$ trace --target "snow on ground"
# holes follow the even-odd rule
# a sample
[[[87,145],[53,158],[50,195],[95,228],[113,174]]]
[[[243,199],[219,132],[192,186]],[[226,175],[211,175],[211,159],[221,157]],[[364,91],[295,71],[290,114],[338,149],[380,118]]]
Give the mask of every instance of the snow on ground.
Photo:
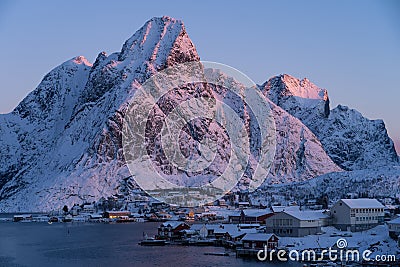
[[[297,250],[321,248],[327,248],[332,247],[334,250],[334,246],[339,239],[345,239],[347,242],[349,248],[357,248],[362,256],[362,252],[368,249],[372,251],[370,258],[373,258],[377,255],[395,255],[398,260],[400,257],[400,249],[397,245],[396,241],[390,238],[388,234],[388,225],[380,225],[370,230],[359,232],[344,232],[330,226],[328,227],[322,227],[323,235],[311,235],[303,237],[280,237],[279,242],[279,246],[282,247],[289,245],[294,245],[293,249]],[[343,234],[348,234],[352,236],[343,236]]]

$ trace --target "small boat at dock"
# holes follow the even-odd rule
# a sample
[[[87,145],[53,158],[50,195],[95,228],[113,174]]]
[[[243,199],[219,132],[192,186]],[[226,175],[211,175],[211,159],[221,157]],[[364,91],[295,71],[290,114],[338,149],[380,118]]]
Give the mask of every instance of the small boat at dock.
[[[146,237],[146,238],[140,241],[139,244],[139,245],[146,246],[164,246],[170,243],[166,240],[161,239],[157,239],[153,237]]]
[[[229,256],[229,253],[225,252],[219,252],[221,253],[215,252],[207,252],[205,253],[204,254],[204,255],[208,255],[219,256]]]

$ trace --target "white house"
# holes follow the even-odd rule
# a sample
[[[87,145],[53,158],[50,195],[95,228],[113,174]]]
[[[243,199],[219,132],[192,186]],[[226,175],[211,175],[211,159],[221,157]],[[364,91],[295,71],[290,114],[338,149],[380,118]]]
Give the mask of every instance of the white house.
[[[335,227],[341,230],[346,231],[361,231],[369,229],[375,227],[375,226],[384,222],[384,211],[385,207],[376,199],[361,198],[359,199],[342,199],[335,203],[331,210],[331,215],[333,218],[333,223]]]
[[[82,210],[82,209],[79,205],[75,205],[70,209],[70,213],[74,216],[77,216]]]
[[[243,229],[241,224],[202,224],[204,225],[198,224],[192,224],[191,229],[199,233],[202,238],[211,238],[222,239],[233,240],[248,233],[255,233],[257,232],[256,228],[246,228],[245,226]]]
[[[394,239],[398,239],[398,238],[400,234],[400,217],[397,218],[392,220],[388,222],[387,222],[389,230],[389,236],[393,238]]]
[[[321,227],[328,225],[329,215],[325,212],[321,210],[317,211],[313,211],[309,210],[305,211],[293,210],[286,210],[275,214],[265,220],[266,226],[266,232],[275,234],[279,236],[302,237],[308,235],[315,234],[321,232]]]
[[[85,213],[93,213],[95,212],[95,208],[93,204],[87,204],[83,205],[82,211]]]

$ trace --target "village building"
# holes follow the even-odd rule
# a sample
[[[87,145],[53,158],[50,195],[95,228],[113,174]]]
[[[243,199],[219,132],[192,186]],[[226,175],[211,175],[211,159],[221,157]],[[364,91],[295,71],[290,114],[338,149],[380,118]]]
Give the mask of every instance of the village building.
[[[271,206],[271,211],[274,213],[278,213],[284,211],[290,210],[295,211],[300,211],[300,206],[295,205],[289,206],[288,206],[275,205]]]
[[[333,225],[337,228],[344,231],[361,231],[370,229],[380,224],[384,223],[384,211],[385,207],[376,199],[361,198],[359,199],[342,199],[335,203],[331,209],[331,215],[333,218]]]
[[[120,219],[128,217],[132,214],[131,213],[130,211],[105,211],[103,215],[104,218],[116,219]]]
[[[214,238],[215,236],[214,232],[217,227],[218,229],[219,225],[213,224],[193,224],[190,229],[194,231],[199,234],[201,238]]]
[[[247,227],[251,225],[246,225],[238,224],[192,224],[191,229],[197,231],[202,238],[212,238],[219,239],[232,240],[236,241],[248,233],[256,233],[257,231],[256,227]],[[254,225],[256,224],[251,224]]]
[[[392,220],[388,222],[387,223],[389,232],[389,236],[396,240],[397,240],[400,234],[400,217],[397,218]]]
[[[246,249],[253,249],[258,250],[263,249],[266,247],[268,251],[275,249],[278,247],[279,238],[274,234],[258,233],[247,233],[242,239],[243,248]]]
[[[74,216],[80,215],[79,214],[82,210],[82,208],[78,205],[74,205],[70,210],[70,214]]]
[[[241,215],[241,211],[237,211],[230,213],[228,216],[228,221],[229,223],[238,224],[240,221]]]
[[[273,215],[273,212],[269,209],[244,209],[234,214],[232,214],[228,216],[228,220],[230,223],[239,224],[239,223],[244,224],[250,224],[255,223],[264,224],[266,218],[267,218]]]
[[[244,236],[248,233],[255,233],[258,231],[254,228],[249,228],[243,229],[239,226],[241,225],[229,224],[222,224],[220,225],[214,229],[214,234],[215,238],[220,240],[222,239],[226,241],[234,241],[236,242],[240,240]]]
[[[246,201],[241,201],[237,203],[237,207],[240,208],[246,208],[251,206],[250,202]]]
[[[218,206],[223,207],[227,207],[228,206],[225,199],[219,199],[218,202]]]
[[[203,220],[215,220],[217,218],[217,214],[214,212],[204,212],[200,214],[196,214],[195,217],[195,218]]]
[[[398,205],[386,204],[385,205],[385,210],[384,208],[385,216],[385,217],[389,218],[388,220],[390,220],[390,218],[391,217],[396,214],[396,213],[399,208],[399,206]]]
[[[95,206],[92,204],[85,204],[84,206],[83,204],[82,212],[87,213],[95,213]]]
[[[267,218],[265,222],[266,226],[265,231],[268,233],[273,233],[279,236],[298,237],[303,237],[309,235],[316,234],[321,232],[321,227],[329,225],[329,215],[324,211],[313,211],[309,210],[305,211],[292,210],[288,210],[277,213],[272,216]]]
[[[98,222],[102,220],[103,216],[100,214],[91,214],[89,215],[89,219],[90,221],[94,221]],[[72,221],[72,216],[71,219]]]
[[[190,226],[187,224],[183,222],[177,221],[169,221],[162,223],[158,228],[158,237],[162,239],[166,239],[171,240],[181,239],[184,234],[186,233],[182,230],[189,230]]]
[[[13,216],[13,220],[14,222],[25,221],[32,221],[33,218],[31,214],[22,214],[20,215],[15,215]]]
[[[265,220],[273,215],[273,212],[269,209],[245,209],[241,211],[240,218],[240,222],[238,223],[244,224],[248,224],[257,223],[264,224]]]

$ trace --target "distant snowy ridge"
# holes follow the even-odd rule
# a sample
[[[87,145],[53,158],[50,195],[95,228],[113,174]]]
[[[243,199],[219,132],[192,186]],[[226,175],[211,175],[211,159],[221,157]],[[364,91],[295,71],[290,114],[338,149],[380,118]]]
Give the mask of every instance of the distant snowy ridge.
[[[301,120],[317,137],[321,142],[325,150],[335,163],[345,170],[358,170],[383,166],[391,166],[395,165],[399,162],[393,142],[388,135],[383,120],[370,120],[364,117],[356,110],[340,105],[330,111],[328,93],[326,89],[322,89],[313,84],[307,79],[300,80],[289,75],[285,74],[279,76],[273,77],[259,87],[269,99],[292,115]]]

